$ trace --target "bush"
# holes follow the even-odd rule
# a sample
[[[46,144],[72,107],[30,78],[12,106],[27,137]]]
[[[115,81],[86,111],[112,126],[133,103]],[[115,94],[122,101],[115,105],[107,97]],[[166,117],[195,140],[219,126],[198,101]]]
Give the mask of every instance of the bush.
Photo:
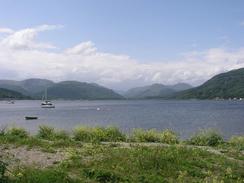
[[[105,128],[105,141],[111,141],[109,142],[114,141],[112,142],[119,141],[125,141],[126,139],[125,133],[124,135],[118,128],[114,127],[107,127],[109,128]]]
[[[141,129],[134,129],[132,135],[132,141],[139,142],[160,142],[160,140],[159,133],[154,129],[147,130]]]
[[[84,168],[83,173],[85,177],[90,179],[94,179],[99,182],[103,183],[110,182],[124,182],[123,179],[119,176],[115,174],[110,171],[101,169],[102,170],[90,169],[85,169]]]
[[[53,127],[45,126],[47,125],[41,125],[43,126],[39,126],[39,130],[37,136],[37,137],[48,140],[53,140],[55,136],[55,132]]]
[[[205,130],[201,131],[192,137],[190,138],[192,139],[188,140],[188,143],[193,145],[206,146],[216,146],[224,142],[223,138],[220,134],[213,130]]]
[[[32,167],[28,167],[26,168],[25,168],[18,173],[14,181],[12,182],[19,183],[49,183],[47,182],[54,183],[72,183],[79,182],[70,178],[67,173],[61,170],[57,169],[36,169]]]
[[[168,130],[163,131],[160,135],[160,142],[168,144],[177,144],[179,141],[178,137],[176,133],[172,131],[167,129]]]
[[[172,131],[167,129],[168,130],[162,131],[157,131],[154,129],[147,130],[139,129],[135,129],[133,132],[132,137],[132,141],[141,142],[158,142],[170,144],[174,144],[178,143],[178,138],[176,134]]]
[[[4,182],[2,183],[7,182],[7,176],[6,178],[5,173],[7,169],[7,164],[3,162],[0,160],[0,183]]]
[[[19,128],[13,127],[14,128],[9,128],[11,129],[7,130],[6,135],[10,137],[25,138],[27,138],[29,136],[28,132],[24,129],[23,128]]]
[[[2,126],[0,126],[0,136],[1,136],[5,135],[6,131],[6,127]]]
[[[234,136],[230,138],[229,143],[232,145],[237,147],[241,149],[244,149],[244,136]]]
[[[78,127],[73,130],[74,139],[78,141],[89,142],[100,142],[104,141],[109,142],[123,141],[126,139],[125,135],[120,132],[118,128],[112,127],[105,128],[103,127],[92,127],[94,128],[88,127]]]
[[[78,127],[76,128],[75,128],[73,132],[74,138],[74,139],[78,141],[89,142],[93,139],[92,138],[91,128],[85,127]]]
[[[67,131],[61,130],[60,131],[54,132],[55,139],[65,140],[70,139],[69,134]]]

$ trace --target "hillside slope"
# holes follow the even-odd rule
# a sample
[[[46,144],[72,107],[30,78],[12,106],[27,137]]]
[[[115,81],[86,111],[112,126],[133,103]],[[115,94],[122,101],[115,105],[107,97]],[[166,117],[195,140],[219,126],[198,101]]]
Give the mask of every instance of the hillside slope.
[[[48,88],[48,97],[52,99],[122,99],[123,97],[112,90],[98,85],[96,84],[92,84],[83,82],[73,81],[66,81],[58,83],[57,83],[52,86]]]
[[[0,99],[24,99],[29,98],[25,96],[18,92],[6,89],[0,88]]]
[[[191,86],[187,84],[183,83],[178,83],[180,84],[172,85],[154,84],[142,87],[133,88],[127,91],[124,95],[127,98],[135,98],[139,99],[148,98],[162,98],[167,97],[179,91],[185,90],[191,88]]]
[[[212,99],[216,98],[216,97],[225,99],[232,98],[244,98],[244,68],[234,70],[224,73],[219,74],[215,76],[200,86],[195,88],[190,89],[182,92],[177,93],[177,95],[175,95],[175,98],[182,99],[189,99],[193,98],[200,99]]]

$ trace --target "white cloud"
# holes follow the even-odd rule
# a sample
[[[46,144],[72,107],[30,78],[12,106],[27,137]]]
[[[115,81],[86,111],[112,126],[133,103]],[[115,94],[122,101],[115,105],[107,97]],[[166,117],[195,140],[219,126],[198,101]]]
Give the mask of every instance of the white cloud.
[[[233,50],[227,50],[219,48],[214,48],[206,50],[186,53],[178,61],[158,62],[152,62],[144,64],[126,55],[121,55],[101,52],[96,48],[95,44],[90,41],[81,43],[71,48],[68,48],[60,52],[55,52],[45,48],[52,48],[51,44],[35,42],[35,39],[39,32],[59,28],[56,26],[50,26],[45,25],[37,27],[25,29],[17,31],[11,34],[6,35],[0,42],[0,79],[23,79],[33,77],[45,78],[57,81],[64,80],[75,80],[100,83],[105,86],[118,89],[127,89],[136,86],[140,86],[157,82],[157,83],[172,84],[180,82],[186,82],[195,85],[200,84],[216,74],[233,69],[244,67],[244,48]]]
[[[244,26],[244,21],[243,21],[239,23],[241,24],[239,25]]]
[[[97,49],[94,44],[95,43],[90,42],[92,41],[86,41],[88,42],[83,42],[73,47],[66,50],[66,53],[69,54],[88,54],[95,53]]]
[[[0,28],[0,33],[5,33],[10,34],[14,32],[12,29],[8,28]]]
[[[12,31],[7,32],[11,35],[9,35],[3,39],[2,39],[0,44],[5,47],[8,47],[14,49],[52,49],[56,47],[49,43],[41,43],[36,41],[35,39],[37,35],[39,32],[51,30],[58,29],[62,26],[58,25],[41,25],[41,26],[30,28],[25,29],[14,32],[15,31],[10,32]]]

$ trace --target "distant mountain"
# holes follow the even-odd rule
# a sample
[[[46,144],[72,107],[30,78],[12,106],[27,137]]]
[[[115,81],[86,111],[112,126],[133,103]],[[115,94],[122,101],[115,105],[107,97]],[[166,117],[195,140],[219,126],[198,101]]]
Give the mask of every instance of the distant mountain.
[[[30,96],[33,98],[37,99],[41,99],[44,94],[44,92],[47,88],[48,92],[48,98],[51,99],[122,99],[123,97],[112,90],[101,86],[95,83],[89,83],[74,81],[66,81],[58,83],[55,83],[52,81],[44,79],[28,79],[26,80],[21,81],[5,80],[0,80],[0,88],[4,88],[10,90],[20,93],[25,96]]]
[[[64,82],[57,83],[52,86],[48,88],[48,97],[52,99],[123,99],[123,97],[112,90],[93,83],[92,84],[83,82],[73,81],[62,81]]]
[[[0,99],[24,99],[29,98],[25,96],[18,92],[6,89],[0,88]]]
[[[0,88],[3,88],[15,91],[23,94],[24,95],[35,96],[37,93],[44,92],[45,89],[55,84],[55,83],[49,80],[43,79],[28,79],[26,80],[21,81],[7,80],[0,80]]]
[[[23,89],[27,91],[31,94],[34,95],[40,92],[44,92],[46,88],[53,86],[55,83],[52,81],[44,79],[29,79],[21,81],[20,80],[20,85]]]
[[[142,87],[133,88],[127,91],[124,95],[127,98],[135,98],[139,99],[146,98],[164,98],[170,96],[179,91],[185,90],[190,88],[193,87],[188,84],[182,83],[178,83],[180,84],[172,85],[154,84]]]
[[[173,97],[180,99],[189,99],[193,98],[198,99],[212,99],[216,98],[216,97],[225,99],[232,98],[244,98],[244,68],[240,68],[242,69],[233,70],[225,73],[219,74],[215,76],[200,86],[198,87],[187,90],[178,93]]]

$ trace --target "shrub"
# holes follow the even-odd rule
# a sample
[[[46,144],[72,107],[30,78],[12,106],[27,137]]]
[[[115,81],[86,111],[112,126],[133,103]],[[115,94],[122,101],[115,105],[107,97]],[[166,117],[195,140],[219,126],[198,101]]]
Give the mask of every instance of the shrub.
[[[7,181],[7,177],[5,177],[5,173],[7,169],[7,164],[3,162],[0,160],[0,182],[2,182],[6,181],[7,183],[6,179]]]
[[[66,140],[70,138],[69,135],[69,133],[67,131],[61,130],[60,131],[54,132],[55,139]]]
[[[139,129],[135,129],[133,132],[132,137],[132,141],[141,142],[160,142],[170,144],[174,144],[178,143],[178,139],[177,135],[173,131],[169,130],[168,129],[160,132],[161,131],[157,131],[154,129],[147,130]]]
[[[45,126],[47,125],[41,125],[43,126],[39,126],[39,130],[37,136],[37,137],[42,138],[48,140],[52,140],[55,136],[55,132],[53,127]]]
[[[78,127],[73,130],[74,139],[78,141],[89,142],[99,142],[104,141],[108,142],[123,141],[126,139],[125,135],[120,132],[118,128],[112,127],[105,128],[103,127],[92,127],[94,128],[88,127]]]
[[[0,126],[0,136],[1,136],[5,135],[6,131],[6,127],[2,126]]]
[[[167,129],[167,130],[164,131],[160,133],[160,142],[168,144],[177,144],[179,141],[178,137],[176,133],[172,131]]]
[[[132,140],[136,142],[160,142],[160,137],[158,132],[154,129],[147,130],[141,129],[134,129],[132,135]]]
[[[46,183],[50,182],[55,183],[72,183],[79,182],[70,178],[67,173],[59,169],[38,169],[31,167],[26,167],[18,173],[14,181],[12,182],[19,183]]]
[[[9,128],[11,129],[7,130],[6,135],[10,137],[26,138],[30,135],[28,133],[25,129],[22,128],[12,127],[14,128]]]
[[[192,137],[191,138],[189,141],[188,139],[188,143],[193,145],[208,146],[216,146],[224,142],[223,138],[220,134],[213,130],[205,130],[201,131]]]
[[[73,132],[74,138],[74,139],[78,141],[89,142],[92,140],[92,135],[91,128],[85,127],[78,127],[76,128],[75,128]]]
[[[241,149],[244,149],[244,136],[234,136],[230,138],[229,143],[232,145],[237,147]]]
[[[84,176],[90,179],[94,179],[99,182],[103,183],[110,182],[124,182],[122,178],[119,176],[109,171],[105,170],[86,169],[84,169],[83,172]]]
[[[118,128],[114,127],[109,127],[105,129],[105,141],[111,141],[109,142],[114,141],[112,142],[121,141],[125,141],[126,139],[125,133],[124,135]]]

